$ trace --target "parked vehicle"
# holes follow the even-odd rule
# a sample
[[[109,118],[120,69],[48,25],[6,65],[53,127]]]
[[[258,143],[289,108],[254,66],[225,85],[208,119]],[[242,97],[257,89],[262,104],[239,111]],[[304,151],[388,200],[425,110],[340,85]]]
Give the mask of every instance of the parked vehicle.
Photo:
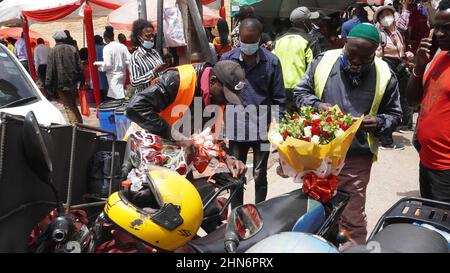
[[[450,221],[448,217],[450,210],[450,204],[422,198],[407,197],[400,200],[389,209],[379,220],[368,239],[366,245],[349,247],[342,252],[348,253],[450,253]],[[320,236],[298,231],[286,232],[273,235],[257,243],[246,252],[252,253],[304,253],[308,252],[325,253],[338,253],[338,248]],[[233,240],[234,244],[240,240],[244,242],[250,237],[256,235],[260,230],[253,228],[248,228],[251,217],[241,213],[240,217],[245,219],[240,220],[240,225],[244,224],[246,230],[252,231],[246,236],[239,236]],[[236,231],[236,221],[230,221],[228,228],[230,234]],[[229,219],[235,218],[239,212],[235,212]],[[231,252],[234,247],[227,247]],[[224,238],[234,237],[228,235]],[[238,211],[244,209],[239,207]]]
[[[25,116],[29,111],[33,111],[36,116],[39,123],[44,125],[57,124],[67,124],[66,120],[60,111],[46,99],[28,73],[13,54],[4,46],[0,44],[0,112],[9,113],[15,115]]]
[[[235,208],[230,217],[227,225],[223,225],[213,232],[204,237],[193,240],[178,251],[183,252],[208,253],[244,252],[260,241],[272,235],[282,232],[291,231],[294,227],[301,228],[306,232],[316,233],[332,241],[337,241],[340,236],[338,228],[338,221],[340,216],[348,201],[348,194],[342,192],[338,192],[331,201],[325,204],[314,201],[315,208],[307,205],[312,203],[304,193],[299,189],[288,193],[275,197],[254,205],[246,205],[242,207]],[[252,223],[252,221],[262,224],[260,229],[258,224],[253,227],[249,228],[246,223]],[[254,217],[254,220],[247,220],[249,216]],[[246,211],[251,213],[242,213]]]

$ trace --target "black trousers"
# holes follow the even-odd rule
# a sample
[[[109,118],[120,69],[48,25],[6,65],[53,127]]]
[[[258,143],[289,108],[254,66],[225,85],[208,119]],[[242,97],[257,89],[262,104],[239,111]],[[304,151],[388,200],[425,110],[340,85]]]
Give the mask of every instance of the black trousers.
[[[422,197],[439,201],[450,202],[450,170],[441,171],[433,170],[427,168],[420,164],[419,176],[420,186],[420,193]]]
[[[39,64],[38,71],[38,76],[41,81],[43,87],[45,84],[46,75],[47,65],[45,64],[41,64],[40,66]]]
[[[261,202],[265,200],[267,195],[267,172],[268,162],[270,151],[262,151],[260,147],[268,145],[268,142],[259,141],[249,142],[239,142],[229,141],[229,148],[231,154],[244,163],[246,163],[249,149],[252,148],[253,152],[253,175],[255,182],[255,203]],[[231,207],[234,208],[238,206],[243,204],[244,194],[243,189],[236,192],[235,196],[231,202]]]
[[[399,89],[400,95],[400,100],[402,112],[402,121],[399,125],[407,127],[412,128],[413,120],[413,113],[412,109],[409,105],[407,99],[407,90],[406,90],[410,75],[406,70],[402,71],[397,71],[397,65],[401,62],[397,61],[397,62],[388,61],[389,67],[390,65],[391,70],[395,72],[398,82]],[[381,144],[384,146],[393,144],[393,133],[396,128],[392,128],[394,129],[388,134],[380,138]],[[389,59],[392,60],[392,58]]]

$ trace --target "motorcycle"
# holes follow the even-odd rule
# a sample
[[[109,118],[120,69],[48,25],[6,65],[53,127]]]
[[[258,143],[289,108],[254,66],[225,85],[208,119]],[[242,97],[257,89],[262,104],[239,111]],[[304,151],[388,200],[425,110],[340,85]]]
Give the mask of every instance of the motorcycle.
[[[180,244],[190,238],[198,238],[198,230],[200,226],[205,229],[205,224],[223,222],[223,215],[227,213],[228,206],[237,188],[242,187],[244,183],[242,179],[235,179],[225,173],[216,173],[210,178],[215,181],[211,185],[218,188],[202,196],[197,186],[176,173],[160,167],[152,167],[147,175],[147,186],[138,192],[130,191],[128,187],[123,187],[121,191],[110,196],[103,212],[94,223],[93,230],[94,244],[89,252],[108,253],[162,252],[172,251],[175,249],[174,245]],[[142,229],[149,228],[140,234],[134,229],[128,230],[130,224],[136,217],[147,223]],[[224,203],[221,209],[210,205],[225,191],[231,191],[230,197]],[[201,204],[200,213],[197,209],[183,207],[184,202]],[[172,242],[165,245],[164,241],[169,241],[168,236],[176,237],[180,234],[184,235],[178,239],[176,243]],[[168,218],[175,219],[180,218],[180,222],[170,224]],[[166,209],[169,205],[175,208],[170,214]],[[175,185],[178,192],[174,192],[169,184]],[[188,213],[181,216],[183,210],[192,210]],[[164,231],[159,239],[157,234],[160,230]],[[129,205],[127,209],[116,207],[125,205]],[[122,211],[112,212],[112,207],[116,208]],[[158,215],[167,220],[158,221]],[[180,194],[180,192],[189,192],[189,194]],[[156,172],[164,175],[155,175]],[[193,222],[199,222],[198,226]],[[123,219],[128,217],[128,221]],[[195,219],[200,216],[200,220]]]
[[[195,253],[205,253],[244,252],[260,241],[275,234],[295,229],[318,234],[327,238],[332,241],[339,242],[343,234],[339,231],[338,224],[340,216],[348,201],[349,196],[344,192],[338,191],[336,195],[328,202],[323,204],[309,199],[300,189],[298,189],[254,205],[246,205],[235,208],[232,212],[226,225],[223,225],[213,232],[204,237],[193,240],[176,252]],[[254,219],[249,219],[250,215]],[[248,223],[253,224],[249,227]]]
[[[25,157],[31,162],[30,166],[38,177],[43,182],[51,188],[56,204],[56,208],[43,220],[33,229],[29,246],[29,252],[41,253],[44,252],[79,253],[87,249],[91,241],[92,237],[87,226],[87,216],[85,212],[80,210],[71,210],[66,212],[56,189],[52,182],[53,165],[51,160],[36,118],[33,112],[29,112],[25,117],[23,125],[23,141],[28,144],[24,146]]]
[[[450,249],[450,221],[448,217],[450,210],[450,204],[422,198],[406,197],[396,203],[380,218],[369,237],[365,245],[348,247],[342,253],[448,253]],[[279,233],[271,236],[254,245],[246,252],[253,253],[339,253],[338,248],[323,237],[296,229],[290,232]],[[240,240],[244,241],[258,233],[259,229],[254,227],[257,222],[251,216],[257,215],[256,219],[261,219],[258,212],[250,215],[240,212],[249,208],[240,208],[231,216],[227,234],[225,248],[231,252],[235,251],[234,245],[239,244]],[[242,234],[239,230],[238,226],[244,226],[244,230],[250,231],[246,236],[234,236],[233,233]],[[237,217],[241,220],[236,221]]]

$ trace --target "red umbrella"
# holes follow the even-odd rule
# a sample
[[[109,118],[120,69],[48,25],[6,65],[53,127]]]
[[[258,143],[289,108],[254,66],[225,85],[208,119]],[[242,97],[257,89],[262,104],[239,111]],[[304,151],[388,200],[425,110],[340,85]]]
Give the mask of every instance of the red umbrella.
[[[9,37],[11,37],[17,40],[21,38],[21,36],[23,29],[20,27],[6,27],[8,28],[0,29],[0,37],[4,38],[5,39]],[[31,42],[35,42],[37,45],[37,39],[40,38],[44,39],[46,45],[50,44],[45,40],[43,35],[42,35],[37,32],[31,30],[29,31],[30,35],[30,38]]]

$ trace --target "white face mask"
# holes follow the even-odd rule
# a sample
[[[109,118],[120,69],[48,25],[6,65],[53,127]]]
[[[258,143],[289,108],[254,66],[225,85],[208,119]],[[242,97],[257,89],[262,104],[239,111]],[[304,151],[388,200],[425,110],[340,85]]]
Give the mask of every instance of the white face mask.
[[[385,27],[389,27],[390,26],[394,23],[395,19],[394,16],[388,16],[384,17],[384,18],[380,20],[381,25]]]

